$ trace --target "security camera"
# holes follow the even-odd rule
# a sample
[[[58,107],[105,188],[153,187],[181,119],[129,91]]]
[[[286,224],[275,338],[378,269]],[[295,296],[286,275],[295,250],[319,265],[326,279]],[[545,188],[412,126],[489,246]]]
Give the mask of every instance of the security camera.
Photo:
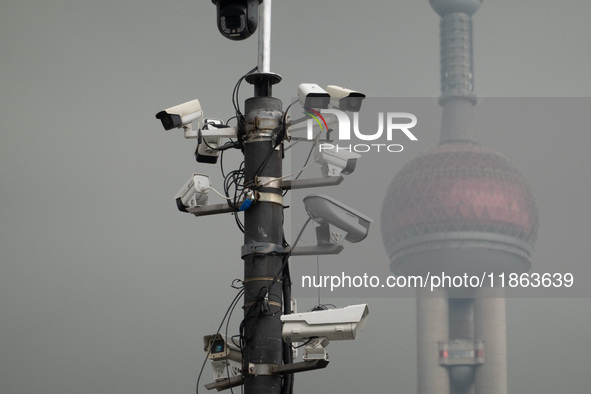
[[[229,377],[240,376],[242,373],[242,354],[239,348],[230,341],[228,339],[225,335],[219,334],[204,336],[203,340],[204,344],[204,350],[208,355],[208,359],[210,359],[214,375],[214,379],[216,382],[224,380]]]
[[[195,208],[200,206],[207,205],[208,198],[207,191],[211,188],[210,179],[207,175],[197,174],[193,174],[190,179],[186,182],[176,195],[175,198],[178,209],[183,212],[188,212],[188,208]]]
[[[211,0],[217,6],[217,23],[220,33],[225,37],[232,40],[243,40],[251,36],[256,30],[258,23],[258,8],[263,0]]]
[[[203,120],[204,126],[199,132],[201,136],[197,150],[195,153],[197,162],[215,164],[219,155],[220,151],[229,148],[226,146],[221,148],[221,138],[237,138],[237,132],[236,128],[225,125],[220,119],[207,119]],[[229,147],[233,146],[231,143]]]
[[[304,342],[314,338],[325,338],[329,340],[351,340],[356,339],[358,334],[365,326],[369,313],[369,308],[367,304],[360,304],[343,308],[282,315],[281,320],[283,323],[282,334],[284,341],[297,342]]]
[[[203,127],[201,130],[201,137],[196,153],[196,158],[197,162],[215,164],[219,155],[220,136],[212,133],[208,133],[209,130],[216,130],[223,125],[223,121],[216,119],[205,119]]]
[[[203,336],[204,350],[208,355],[208,359],[213,360],[230,360],[238,362],[242,362],[242,354],[238,346],[237,346],[223,334],[216,334],[214,335]]]
[[[359,112],[361,108],[362,102],[366,95],[360,92],[345,88],[334,85],[328,85],[326,90],[330,95],[331,98],[330,103],[330,107],[346,111],[355,112]]]
[[[183,127],[187,138],[190,138],[187,133],[192,133],[191,123],[198,120],[200,124],[203,114],[199,100],[196,99],[191,101],[171,107],[157,113],[155,118],[160,119],[165,130],[170,130],[174,128],[179,128]],[[199,123],[198,130],[201,126]],[[196,130],[194,133],[196,138]]]
[[[362,241],[367,236],[372,219],[358,212],[336,200],[328,196],[322,195],[308,195],[303,199],[305,208],[311,219],[322,225],[332,225],[347,233],[344,239],[352,243],[356,243]]]
[[[298,88],[298,96],[299,102],[303,107],[316,108],[328,108],[330,101],[330,94],[319,86],[319,85],[311,83],[301,83]]]
[[[319,144],[318,146],[314,151],[315,161],[321,165],[323,176],[338,176],[342,174],[349,175],[355,170],[357,159],[361,157],[361,155],[357,153],[343,150],[339,151],[332,144]]]

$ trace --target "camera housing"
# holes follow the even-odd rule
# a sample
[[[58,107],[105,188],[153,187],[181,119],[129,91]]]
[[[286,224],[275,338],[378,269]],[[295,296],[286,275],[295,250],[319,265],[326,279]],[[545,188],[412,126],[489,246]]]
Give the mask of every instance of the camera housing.
[[[303,201],[307,212],[311,219],[321,225],[331,225],[337,227],[346,233],[344,239],[352,243],[356,243],[361,241],[367,237],[370,225],[373,220],[336,200],[328,196],[313,194],[305,197]]]
[[[207,205],[208,197],[207,193],[211,186],[210,180],[209,176],[200,174],[193,174],[176,195],[175,198],[178,209],[183,212],[188,212],[188,208],[195,208],[200,206]]]
[[[285,315],[280,316],[283,323],[282,335],[284,340],[292,342],[304,342],[314,338],[325,338],[329,340],[351,340],[356,339],[358,334],[365,327],[369,312],[369,308],[367,304],[360,304],[337,309],[323,310]]]
[[[326,90],[331,96],[330,105],[333,108],[345,111],[354,112],[359,112],[361,108],[363,99],[367,96],[360,92],[334,85],[327,85]]]
[[[201,163],[216,164],[220,151],[218,149],[221,141],[221,137],[208,133],[209,130],[216,130],[223,125],[223,121],[216,119],[204,119],[204,125],[201,131],[201,140],[199,140],[199,144],[195,154],[196,161]]]
[[[197,120],[201,123],[203,114],[201,106],[198,99],[195,99],[166,109],[161,111],[156,114],[156,118],[160,120],[165,130],[169,130],[182,127],[191,131],[191,123]],[[201,126],[199,124],[198,130]]]
[[[357,159],[361,157],[360,154],[353,152],[344,150],[338,151],[333,145],[327,144],[319,144],[317,149],[314,150],[315,161],[321,165],[322,173],[323,176],[338,176],[342,174],[346,175],[350,174],[355,170]]]
[[[330,94],[319,86],[319,85],[311,83],[301,83],[298,88],[298,97],[300,105],[304,107],[314,108],[319,109],[325,109],[329,106],[331,98]]]
[[[217,11],[217,25],[220,32],[224,37],[233,40],[243,40],[249,37],[256,31],[258,24],[258,9],[263,0],[212,0],[212,3],[216,5]]]
[[[203,337],[204,350],[208,355],[208,359],[211,360],[214,376],[214,380],[217,382],[225,380],[229,377],[241,376],[242,370],[242,354],[239,348],[235,345],[223,334],[216,334],[212,335],[208,335]]]
[[[216,164],[220,151],[224,149],[221,146],[221,142],[223,138],[237,138],[237,132],[236,128],[225,125],[221,120],[208,118],[203,121],[204,125],[200,131],[200,138],[198,141],[198,146],[195,153],[196,161],[201,163]]]
[[[216,334],[214,335],[208,335],[203,337],[204,351],[208,354],[208,359],[213,360],[231,360],[237,362],[242,362],[242,354],[239,348],[233,343],[223,334]]]

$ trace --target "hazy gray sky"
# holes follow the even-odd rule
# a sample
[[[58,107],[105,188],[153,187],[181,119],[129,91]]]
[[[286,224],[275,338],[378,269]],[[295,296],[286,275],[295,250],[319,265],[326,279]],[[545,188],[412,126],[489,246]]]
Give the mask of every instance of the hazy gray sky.
[[[191,393],[203,358],[202,336],[213,333],[235,293],[229,282],[242,276],[241,235],[230,215],[197,219],[177,211],[172,197],[193,172],[209,173],[218,189],[223,184],[218,166],[197,166],[192,156],[195,143],[184,140],[179,132],[164,133],[154,115],[161,109],[198,97],[207,115],[226,119],[232,115],[231,94],[236,80],[256,64],[256,36],[242,43],[225,40],[215,26],[215,7],[207,0],[46,1],[22,0],[0,4],[0,277],[0,392],[5,393]],[[589,134],[585,119],[591,104],[591,3],[583,0],[487,0],[475,16],[475,90],[480,97],[561,97],[555,104],[545,101],[544,113],[525,111],[512,114],[512,125],[504,124],[502,117],[487,117],[476,133],[476,139],[506,155],[528,179],[541,213],[540,235],[533,262],[559,270],[588,266],[587,246],[591,232]],[[274,0],[272,70],[284,77],[273,93],[287,104],[301,82],[347,85],[375,97],[437,97],[439,93],[439,18],[425,1]],[[589,393],[591,356],[591,306],[588,299],[551,298],[547,299],[510,299],[507,303],[509,386],[510,393]],[[359,298],[333,301],[343,305],[368,301],[372,309],[366,331],[354,343],[331,343],[329,368],[296,377],[296,392],[328,392],[412,393],[416,391],[415,322],[413,299]],[[379,170],[361,165],[342,188],[343,201],[373,216],[388,183],[405,162],[437,144],[438,128]],[[375,246],[371,262],[388,266],[377,222],[366,243]],[[347,188],[367,187],[372,198],[346,200]],[[341,258],[362,261],[362,249],[348,244]],[[314,303],[315,294],[295,294],[304,309]],[[586,284],[591,278],[582,267],[576,283]],[[232,152],[226,168],[239,164],[239,152]],[[540,118],[549,120],[538,128],[524,127]],[[252,93],[250,86],[242,85],[242,101]],[[231,321],[235,332],[241,316],[238,310]],[[201,382],[212,381],[209,365]]]

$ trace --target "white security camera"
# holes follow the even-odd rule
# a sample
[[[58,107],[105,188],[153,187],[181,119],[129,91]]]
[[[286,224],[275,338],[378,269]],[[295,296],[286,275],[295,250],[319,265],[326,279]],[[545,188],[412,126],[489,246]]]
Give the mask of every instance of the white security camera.
[[[308,195],[303,199],[306,211],[310,217],[320,225],[332,225],[347,233],[344,239],[352,243],[356,243],[361,241],[367,237],[370,225],[373,220],[336,200],[328,196],[322,195]]]
[[[174,128],[185,128],[186,138],[191,138],[191,135],[186,135],[192,131],[191,123],[195,121],[201,122],[203,114],[199,100],[196,99],[173,107],[171,107],[157,113],[155,118],[160,119],[165,130],[170,130]],[[196,132],[193,132],[195,138],[197,136]],[[197,129],[201,128],[201,124],[199,124]]]
[[[224,380],[228,378],[228,376],[232,377],[241,375],[242,371],[242,354],[239,348],[230,341],[228,339],[225,335],[218,334],[212,335],[204,336],[203,340],[204,344],[204,351],[208,353],[208,357],[211,361],[214,374],[214,378],[215,382]]]
[[[237,132],[236,128],[225,125],[220,119],[208,119],[203,120],[204,126],[200,131],[201,135],[201,139],[196,154],[196,158],[197,162],[215,164],[220,152],[221,138],[237,138]]]
[[[319,86],[319,85],[311,83],[301,83],[298,88],[298,96],[299,102],[303,107],[316,108],[328,108],[330,101],[330,94]]]
[[[282,315],[281,320],[283,323],[282,335],[284,340],[292,342],[304,342],[313,338],[325,338],[329,340],[351,340],[356,339],[358,334],[365,326],[369,313],[369,308],[367,304],[360,304],[343,308]]]
[[[346,111],[355,112],[359,112],[361,108],[362,102],[366,95],[360,92],[345,88],[334,85],[328,85],[326,90],[330,95],[331,98],[330,103],[330,107]]]
[[[188,212],[187,209],[207,205],[208,196],[207,193],[211,186],[210,179],[207,175],[197,174],[193,174],[190,179],[186,182],[176,195],[175,198],[178,209],[183,212]]]
[[[225,37],[232,40],[243,40],[251,36],[256,30],[258,23],[258,8],[263,0],[212,0],[217,9],[217,23],[220,33]]]
[[[242,364],[231,360],[211,360],[211,364],[213,369],[214,377],[214,381],[217,382],[228,380],[228,376],[232,378],[242,375]]]
[[[215,360],[230,360],[238,362],[242,362],[242,354],[238,346],[237,346],[223,334],[218,334],[214,335],[203,336],[204,350],[208,355],[208,359]]]
[[[204,119],[204,125],[201,131],[202,139],[199,144],[196,154],[196,161],[204,163],[215,164],[219,155],[219,151],[218,149],[220,144],[221,138],[215,134],[207,133],[210,130],[217,130],[217,126],[223,125],[223,121],[216,119]]]
[[[349,175],[355,170],[357,159],[361,157],[361,155],[357,153],[345,150],[339,151],[332,145],[328,144],[319,144],[314,153],[315,161],[322,166],[322,172],[323,176],[338,176],[342,174]]]

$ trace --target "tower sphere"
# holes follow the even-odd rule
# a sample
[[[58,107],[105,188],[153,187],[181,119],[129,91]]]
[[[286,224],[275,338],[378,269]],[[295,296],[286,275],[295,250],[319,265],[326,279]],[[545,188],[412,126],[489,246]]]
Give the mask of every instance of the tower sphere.
[[[423,274],[441,269],[447,272],[524,272],[530,268],[531,250],[537,236],[538,214],[533,196],[523,177],[506,158],[490,149],[475,143],[463,141],[444,143],[408,162],[392,181],[383,205],[382,214],[382,231],[383,241],[391,261],[391,269],[398,274]]]
[[[430,4],[435,11],[441,16],[451,13],[464,13],[469,15],[473,15],[477,11],[481,5],[483,0],[429,0]]]

